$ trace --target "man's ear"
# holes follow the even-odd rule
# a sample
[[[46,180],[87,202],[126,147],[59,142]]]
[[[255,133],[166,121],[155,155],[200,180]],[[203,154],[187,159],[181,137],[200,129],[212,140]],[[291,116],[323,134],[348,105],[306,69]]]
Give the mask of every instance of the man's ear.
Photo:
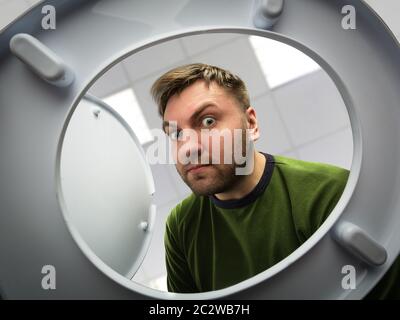
[[[249,130],[249,138],[253,141],[259,140],[260,134],[257,119],[255,110],[253,107],[249,106],[245,111],[246,115],[247,126]]]

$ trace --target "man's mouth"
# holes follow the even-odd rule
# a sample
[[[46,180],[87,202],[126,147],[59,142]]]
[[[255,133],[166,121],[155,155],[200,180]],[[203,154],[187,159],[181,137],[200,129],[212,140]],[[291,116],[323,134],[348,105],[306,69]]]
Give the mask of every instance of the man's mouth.
[[[209,167],[211,165],[209,164],[205,165],[188,165],[185,170],[186,170],[186,174],[188,174],[189,172],[196,173],[194,172],[199,172],[203,170],[204,170],[205,167]]]

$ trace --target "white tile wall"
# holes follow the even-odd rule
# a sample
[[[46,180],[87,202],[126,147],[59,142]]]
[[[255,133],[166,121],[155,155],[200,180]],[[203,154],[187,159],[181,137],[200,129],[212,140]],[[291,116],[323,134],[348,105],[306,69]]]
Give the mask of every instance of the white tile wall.
[[[284,156],[288,157],[301,159],[297,151],[293,149],[293,150],[285,152],[282,152],[281,155]]]
[[[346,108],[340,95],[332,81],[324,71],[318,71],[303,78],[279,87],[273,91],[273,96],[291,138],[295,145],[303,144],[316,138],[338,130],[349,123],[349,119]]]
[[[260,131],[260,137],[256,142],[256,149],[274,154],[275,154],[284,152],[293,148],[290,138],[279,113],[278,113],[276,105],[271,94],[268,93],[253,100],[252,105],[255,109]]]
[[[131,81],[133,82],[143,77],[156,73],[161,69],[167,68],[185,59],[184,51],[182,49],[181,43],[177,40],[170,41],[160,44],[155,47],[151,47],[137,53],[123,61],[122,63],[127,71]]]
[[[150,91],[151,86],[158,77],[163,73],[174,67],[182,64],[187,63],[187,60],[181,60],[182,63],[176,63],[168,67],[162,69],[155,73],[149,75],[131,83],[131,85],[136,95],[139,102],[143,107],[143,112],[150,128],[161,128],[162,121],[158,114],[157,108],[153,101],[151,96]]]
[[[250,98],[256,97],[264,93],[268,88],[266,80],[260,68],[253,50],[249,43],[247,36],[238,36],[238,37],[222,45],[216,46],[206,52],[189,57],[189,62],[201,62],[218,66],[227,69],[236,74],[245,82],[249,92]]]
[[[350,169],[352,161],[353,145],[353,139],[350,126],[349,126],[337,132],[315,140],[315,141],[298,148],[299,157],[304,160],[327,163],[340,166],[347,169]]]
[[[242,37],[236,34],[230,34],[217,33],[204,35],[202,34],[189,37],[180,38],[184,49],[187,56],[191,56],[202,53],[206,52],[211,49],[213,49],[219,46],[232,41],[237,38]]]

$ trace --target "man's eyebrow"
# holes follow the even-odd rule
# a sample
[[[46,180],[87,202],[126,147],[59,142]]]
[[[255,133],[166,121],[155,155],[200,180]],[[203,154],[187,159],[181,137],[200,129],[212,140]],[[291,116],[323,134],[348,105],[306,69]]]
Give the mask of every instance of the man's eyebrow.
[[[216,105],[210,102],[207,102],[202,105],[190,116],[189,121],[192,122],[196,118],[206,109],[211,107],[215,108],[219,108]],[[171,121],[163,121],[163,130],[166,131],[165,129],[169,126],[169,122]]]
[[[197,109],[189,118],[191,122],[195,119],[206,109],[211,107],[219,109],[218,108],[215,104],[214,104],[210,102],[206,102]]]

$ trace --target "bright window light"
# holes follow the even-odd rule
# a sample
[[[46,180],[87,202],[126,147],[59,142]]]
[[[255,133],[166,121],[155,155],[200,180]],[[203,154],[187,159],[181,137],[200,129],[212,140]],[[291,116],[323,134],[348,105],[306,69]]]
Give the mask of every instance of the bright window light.
[[[250,36],[249,39],[259,63],[269,85],[271,89],[308,74],[321,69],[318,64],[304,53],[290,46],[275,40],[257,36]]]
[[[154,140],[154,138],[151,132],[147,123],[134,93],[132,89],[128,88],[111,95],[102,99],[105,103],[111,107],[123,117],[133,130],[142,145],[143,144]]]

